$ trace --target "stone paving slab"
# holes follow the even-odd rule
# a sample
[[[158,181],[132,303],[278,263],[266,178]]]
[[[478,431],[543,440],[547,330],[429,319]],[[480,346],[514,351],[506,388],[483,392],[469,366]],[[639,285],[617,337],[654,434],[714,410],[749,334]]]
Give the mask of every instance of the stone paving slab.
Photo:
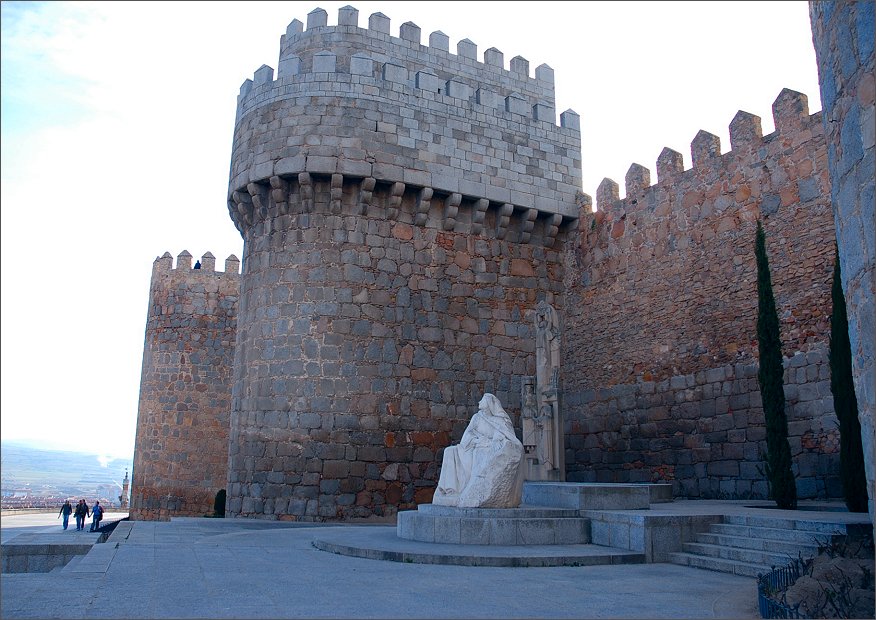
[[[9,618],[305,618],[758,618],[755,579],[666,564],[623,564],[548,568],[476,567],[392,562],[344,556],[315,549],[312,542],[330,532],[350,530],[377,535],[385,526],[320,526],[249,520],[188,518],[166,522],[133,522],[126,537],[118,527],[108,541],[97,545],[78,565],[91,561],[90,553],[113,554],[104,571],[36,574],[12,574],[0,576],[0,618]]]
[[[612,564],[641,563],[645,561],[644,554],[616,548],[586,544],[554,545],[470,545],[424,542],[398,538],[393,527],[366,530],[355,528],[347,528],[321,531],[314,539],[313,544],[317,549],[348,556],[397,562],[470,566],[516,567],[583,566]]]
[[[65,531],[62,527],[59,520],[55,519],[52,526],[38,526],[33,524],[53,522],[51,514],[42,513],[11,515],[7,513],[3,518],[2,537],[0,541],[0,558],[2,558],[2,573],[19,573],[59,571],[73,559],[87,554],[100,539],[103,533],[77,530],[72,522]]]

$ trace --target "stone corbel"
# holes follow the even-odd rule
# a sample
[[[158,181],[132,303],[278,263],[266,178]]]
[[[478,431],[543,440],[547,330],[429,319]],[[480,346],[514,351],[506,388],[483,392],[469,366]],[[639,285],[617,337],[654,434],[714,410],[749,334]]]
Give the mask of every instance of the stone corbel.
[[[472,234],[477,235],[481,235],[483,228],[483,224],[489,203],[488,199],[483,198],[476,201],[472,215]]]
[[[365,215],[372,203],[373,193],[376,183],[375,177],[368,177],[363,179],[360,187],[359,202],[359,215]]]
[[[513,204],[509,203],[505,203],[500,207],[497,215],[496,230],[496,237],[499,239],[504,239],[507,233],[511,215],[513,212]]]
[[[263,220],[267,218],[268,214],[268,192],[266,187],[259,183],[250,182],[247,186],[247,190],[251,197],[253,208],[253,217],[257,216]]]
[[[405,183],[397,182],[392,185],[387,210],[387,219],[392,220],[396,220],[401,206],[402,199],[405,189]]]
[[[562,221],[562,214],[552,214],[546,223],[544,245],[551,248],[554,244],[559,230],[559,227]]]
[[[433,189],[424,187],[419,192],[417,201],[415,218],[414,221],[416,225],[421,226],[425,225],[431,204],[431,200],[433,193]]]
[[[313,197],[314,193],[312,179],[311,175],[307,172],[303,172],[298,174],[299,192],[299,197],[303,212],[308,213],[313,211]]]
[[[454,193],[446,198],[443,222],[443,230],[450,231],[454,230],[456,224],[459,207],[462,196],[458,193]]]
[[[237,212],[241,221],[247,225],[253,225],[253,208],[251,196],[247,193],[239,191],[234,191],[232,194],[232,199],[235,204]]]
[[[528,209],[525,213],[522,221],[520,237],[520,243],[527,243],[530,241],[531,235],[538,212],[536,209]]]
[[[343,174],[333,174],[331,178],[330,203],[330,212],[334,214],[341,214],[341,209],[343,190]]]
[[[280,214],[284,215],[288,213],[288,205],[289,183],[280,177],[275,175],[270,178],[271,194],[273,201],[277,206]]]

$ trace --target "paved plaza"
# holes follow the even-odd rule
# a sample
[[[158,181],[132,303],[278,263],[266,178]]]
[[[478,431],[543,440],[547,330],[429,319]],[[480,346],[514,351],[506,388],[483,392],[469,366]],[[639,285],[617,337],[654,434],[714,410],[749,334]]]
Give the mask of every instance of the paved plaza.
[[[169,522],[123,522],[106,543],[98,544],[85,556],[52,573],[2,574],[1,618],[553,618],[758,618],[755,579],[663,563],[651,564],[540,568],[494,568],[403,563],[342,556],[316,549],[311,542],[333,527],[386,536],[392,525],[312,525],[236,519],[177,518]],[[15,536],[76,537],[79,532],[63,532],[50,515],[3,517],[1,522],[4,543]]]

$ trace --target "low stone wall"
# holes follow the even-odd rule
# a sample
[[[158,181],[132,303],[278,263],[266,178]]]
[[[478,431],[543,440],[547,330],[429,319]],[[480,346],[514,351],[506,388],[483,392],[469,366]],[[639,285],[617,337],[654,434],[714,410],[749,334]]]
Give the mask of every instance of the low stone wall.
[[[619,548],[644,553],[646,563],[670,562],[670,554],[681,551],[685,542],[695,541],[697,533],[706,532],[712,524],[721,522],[723,517],[719,515],[661,515],[650,515],[637,512],[584,510],[580,514],[590,520],[592,544]]]
[[[658,382],[646,381],[566,394],[567,480],[577,482],[673,482],[676,497],[744,499],[769,497],[762,456],[766,451],[766,433],[757,374],[758,364],[738,364],[723,366]],[[817,347],[785,359],[785,390],[790,444],[799,499],[842,497],[839,475],[839,433],[831,395],[827,347]]]
[[[2,573],[41,573],[50,572],[55,568],[64,566],[77,556],[87,554],[93,545],[89,543],[80,545],[64,544],[8,544],[0,547],[0,557],[2,557]]]

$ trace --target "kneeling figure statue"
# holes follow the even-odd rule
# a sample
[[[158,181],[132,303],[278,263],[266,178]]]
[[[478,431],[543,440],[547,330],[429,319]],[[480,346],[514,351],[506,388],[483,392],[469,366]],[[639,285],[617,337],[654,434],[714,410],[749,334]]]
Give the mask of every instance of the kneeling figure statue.
[[[464,433],[459,445],[445,448],[439,482],[433,498],[433,504],[447,506],[495,508],[516,508],[521,502],[523,478],[522,463],[524,448],[515,434],[511,420],[496,396],[486,392],[479,403],[479,409],[472,418]]]

